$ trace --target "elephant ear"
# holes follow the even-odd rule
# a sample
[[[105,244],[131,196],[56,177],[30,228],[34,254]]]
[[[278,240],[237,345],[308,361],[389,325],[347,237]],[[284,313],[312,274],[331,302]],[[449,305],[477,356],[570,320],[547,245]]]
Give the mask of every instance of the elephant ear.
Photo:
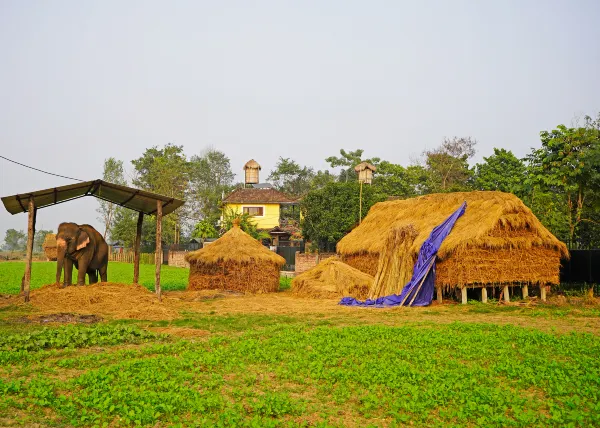
[[[83,230],[80,229],[80,232],[77,241],[77,245],[76,250],[79,250],[87,246],[90,241],[88,234]]]

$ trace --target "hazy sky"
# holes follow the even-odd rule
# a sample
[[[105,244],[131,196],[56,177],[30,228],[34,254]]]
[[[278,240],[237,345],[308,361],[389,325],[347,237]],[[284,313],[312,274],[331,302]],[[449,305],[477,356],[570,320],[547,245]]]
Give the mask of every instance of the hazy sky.
[[[171,142],[183,146],[190,157],[210,145],[226,153],[240,179],[242,165],[252,157],[262,165],[264,180],[280,155],[319,169],[327,166],[323,159],[345,149],[364,148],[365,154],[407,165],[413,156],[439,144],[444,136],[473,136],[479,141],[477,159],[490,154],[493,147],[505,147],[521,157],[539,143],[539,131],[572,121],[575,116],[600,112],[600,1],[478,1],[282,1],[48,1],[0,0],[0,154],[42,169],[82,179],[101,178],[103,160],[111,155],[126,162],[126,167],[147,148]],[[19,167],[0,159],[0,196],[70,183],[64,180]],[[38,227],[55,229],[62,220],[98,224],[95,199],[88,198],[38,211]],[[26,214],[12,215],[0,209],[0,241],[8,228],[26,229]]]

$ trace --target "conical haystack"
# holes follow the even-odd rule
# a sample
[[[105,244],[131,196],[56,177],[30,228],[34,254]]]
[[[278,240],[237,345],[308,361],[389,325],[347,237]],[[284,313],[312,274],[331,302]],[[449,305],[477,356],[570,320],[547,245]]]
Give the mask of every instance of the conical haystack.
[[[349,296],[361,299],[366,298],[373,283],[373,277],[358,270],[344,263],[337,257],[330,257],[321,262],[316,266],[309,270],[299,275],[292,280],[291,286],[293,294],[303,297],[322,298],[337,298]]]
[[[187,254],[185,258],[190,264],[188,290],[214,289],[229,290],[253,293],[261,293],[279,291],[279,270],[285,263],[285,259],[265,247],[259,242],[241,230],[235,222],[233,228],[226,233],[220,238],[202,249]]]
[[[46,256],[48,261],[57,261],[57,247],[56,234],[48,233],[50,234],[46,234],[42,247]]]

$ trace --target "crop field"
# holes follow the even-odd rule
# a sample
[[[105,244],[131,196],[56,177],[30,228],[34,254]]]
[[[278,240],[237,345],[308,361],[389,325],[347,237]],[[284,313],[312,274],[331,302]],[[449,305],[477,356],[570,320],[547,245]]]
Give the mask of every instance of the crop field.
[[[104,319],[94,324],[73,323],[65,325],[49,322],[48,314],[39,315],[31,305],[0,302],[0,426],[34,425],[53,426],[320,426],[600,426],[600,311],[597,304],[552,304],[522,307],[475,303],[464,305],[434,305],[427,308],[363,309],[337,306],[334,300],[299,299],[284,291],[265,295],[201,297],[186,302],[177,319],[149,320]],[[3,270],[9,263],[1,263],[0,275],[8,276]],[[183,295],[178,291],[170,291],[165,296]]]
[[[0,294],[15,294],[19,292],[21,281],[25,268],[25,263],[20,261],[16,262],[0,262]],[[184,268],[174,267],[164,265],[161,270],[161,286],[164,291],[175,290],[184,290],[188,280],[189,270]],[[56,271],[56,262],[33,262],[32,267],[31,290],[36,289],[46,284],[53,283],[55,279]],[[130,283],[133,278],[133,264],[116,262],[109,262],[108,269],[108,281],[123,283]],[[154,289],[154,277],[155,269],[154,265],[140,264],[140,284],[150,289]],[[73,280],[76,284],[77,278],[77,270],[73,267]]]

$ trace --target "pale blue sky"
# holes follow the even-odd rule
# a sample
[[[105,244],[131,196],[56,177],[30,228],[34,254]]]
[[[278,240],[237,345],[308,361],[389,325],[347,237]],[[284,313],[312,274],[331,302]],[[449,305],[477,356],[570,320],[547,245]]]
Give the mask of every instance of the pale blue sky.
[[[471,135],[479,141],[477,159],[490,154],[493,147],[504,147],[523,157],[539,140],[538,131],[571,121],[575,116],[600,112],[600,1],[280,1],[44,1],[0,0],[0,154],[60,174],[86,179],[100,178],[104,157],[113,156],[128,163],[148,147],[171,142],[184,145],[187,155],[197,154],[209,145],[227,153],[237,174],[246,160],[253,158],[262,164],[264,180],[280,155],[317,168],[326,168],[324,158],[345,149],[365,148],[367,157],[376,156],[405,165],[423,150],[438,145],[444,136]],[[65,184],[69,181],[27,170],[0,160],[0,196]],[[37,227],[52,228],[67,220],[97,224],[94,198],[39,210]],[[8,228],[26,229],[26,215],[11,216],[2,209],[0,213],[0,241]]]

